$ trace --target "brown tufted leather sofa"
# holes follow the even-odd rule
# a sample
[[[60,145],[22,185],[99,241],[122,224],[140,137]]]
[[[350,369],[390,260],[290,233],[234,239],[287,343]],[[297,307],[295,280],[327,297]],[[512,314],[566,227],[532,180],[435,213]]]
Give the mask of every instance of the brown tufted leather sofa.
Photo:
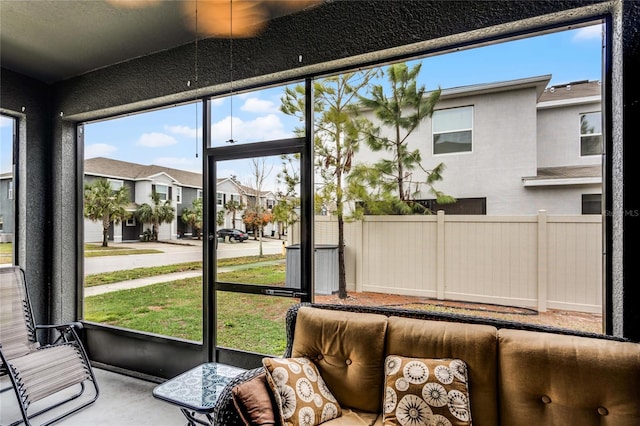
[[[400,309],[335,305],[300,304],[290,308],[287,317],[288,346],[283,357],[304,356],[314,360],[321,375],[343,408],[343,416],[323,424],[328,426],[381,425],[385,357],[390,354],[424,358],[461,358],[468,364],[471,415],[474,426],[509,425],[597,425],[640,426],[640,344],[602,335],[469,316],[433,313]],[[214,412],[217,425],[243,425],[231,400],[231,390],[235,385],[256,376],[262,369],[247,372],[229,384],[223,393]]]

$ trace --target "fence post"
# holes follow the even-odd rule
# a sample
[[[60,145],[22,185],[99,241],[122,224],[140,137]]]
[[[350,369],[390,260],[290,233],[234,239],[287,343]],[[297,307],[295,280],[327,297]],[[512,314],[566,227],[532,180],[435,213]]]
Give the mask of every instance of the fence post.
[[[364,249],[364,219],[352,223],[356,230],[353,233],[353,241],[355,261],[355,266],[354,270],[355,274],[355,292],[362,292],[363,282]]]
[[[547,312],[547,301],[548,297],[547,293],[548,277],[548,234],[547,219],[548,219],[546,210],[540,210],[538,213],[538,245],[537,249],[538,253],[538,266],[537,275],[538,299],[537,303],[539,312]]]
[[[445,300],[445,278],[444,274],[445,270],[445,212],[442,210],[438,210],[437,213],[436,246],[436,280],[437,300]]]

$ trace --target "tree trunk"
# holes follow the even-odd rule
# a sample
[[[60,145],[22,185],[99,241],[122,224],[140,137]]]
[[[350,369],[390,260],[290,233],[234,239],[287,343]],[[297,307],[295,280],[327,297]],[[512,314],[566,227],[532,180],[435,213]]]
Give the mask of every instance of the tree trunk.
[[[339,288],[338,295],[340,299],[347,299],[346,280],[345,255],[344,250],[344,224],[343,215],[339,213],[338,218],[338,262]]]
[[[109,224],[109,220],[108,216],[104,216],[103,219],[103,236],[102,247],[108,247],[108,238]]]

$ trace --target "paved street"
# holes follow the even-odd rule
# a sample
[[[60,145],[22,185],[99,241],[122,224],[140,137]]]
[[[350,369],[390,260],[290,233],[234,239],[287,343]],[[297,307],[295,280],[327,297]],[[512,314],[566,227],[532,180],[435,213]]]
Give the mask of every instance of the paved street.
[[[194,240],[178,240],[179,244],[157,242],[141,242],[109,243],[114,247],[154,249],[164,251],[162,253],[116,256],[85,257],[85,275],[144,267],[158,266],[196,261],[202,260],[202,241]],[[259,242],[251,239],[241,243],[236,242],[228,243],[219,242],[217,253],[219,258],[224,258],[257,255],[259,254]],[[283,240],[264,238],[263,243],[263,254],[277,254],[282,252]]]

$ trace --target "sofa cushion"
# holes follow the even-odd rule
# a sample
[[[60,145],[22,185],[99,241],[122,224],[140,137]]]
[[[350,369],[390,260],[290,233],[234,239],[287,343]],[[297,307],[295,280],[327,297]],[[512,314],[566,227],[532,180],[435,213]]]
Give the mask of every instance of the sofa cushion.
[[[321,375],[341,405],[369,412],[381,412],[382,394],[385,335],[387,327],[387,317],[383,315],[338,311],[308,307],[301,307],[297,314],[292,352],[293,357],[307,357],[313,360],[317,366]]]
[[[383,425],[438,425],[471,426],[471,417],[467,380],[467,365],[463,360],[450,359],[409,358],[395,355],[391,355],[386,358],[385,365],[385,396],[383,414]]]
[[[291,425],[315,426],[341,416],[341,407],[323,380],[316,367],[309,359],[302,357],[297,358],[263,358],[263,364],[266,370],[267,382],[275,395],[281,422],[278,424]]]
[[[633,343],[539,332],[500,329],[499,334],[499,368],[500,412],[502,424],[520,424],[522,419],[536,419],[537,424],[618,425],[640,425],[640,345]]]
[[[396,317],[390,317],[387,336],[387,354],[394,354],[416,358],[455,358],[464,360],[467,364],[468,368],[470,400],[474,426],[478,426],[499,424],[498,418],[497,381],[497,329],[492,326]]]
[[[273,394],[266,381],[266,373],[262,373],[252,379],[235,386],[232,390],[232,396],[233,402],[243,422],[248,426],[267,426],[276,424],[276,417],[274,409],[275,402]]]

